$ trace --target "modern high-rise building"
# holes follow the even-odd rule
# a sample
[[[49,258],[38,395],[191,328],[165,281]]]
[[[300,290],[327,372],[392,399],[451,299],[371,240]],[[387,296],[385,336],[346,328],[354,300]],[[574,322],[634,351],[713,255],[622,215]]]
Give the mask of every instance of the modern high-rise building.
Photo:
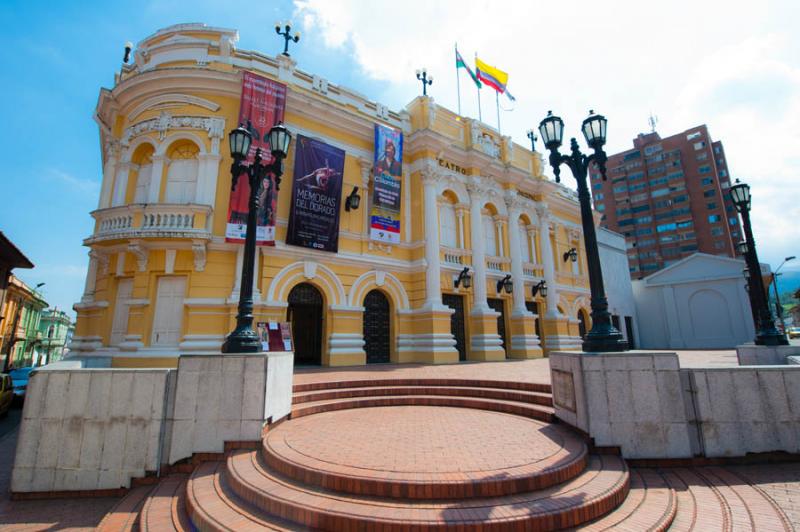
[[[602,226],[625,235],[631,276],[635,279],[642,278],[696,252],[735,257],[735,241],[741,239],[737,214],[729,197],[730,177],[722,142],[712,140],[705,124],[662,139],[656,131],[639,135],[633,142],[633,149],[609,156],[607,164],[607,181],[603,181],[598,170],[594,168],[591,173],[593,199],[596,210],[602,213]]]

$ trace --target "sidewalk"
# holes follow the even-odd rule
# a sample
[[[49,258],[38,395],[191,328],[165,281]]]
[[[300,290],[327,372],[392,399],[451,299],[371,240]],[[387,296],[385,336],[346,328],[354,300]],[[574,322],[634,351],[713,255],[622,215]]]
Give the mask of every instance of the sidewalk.
[[[18,433],[17,429],[0,438],[0,531],[70,530],[93,530],[118,500],[117,498],[84,498],[25,501],[10,501],[9,494],[11,475]]]

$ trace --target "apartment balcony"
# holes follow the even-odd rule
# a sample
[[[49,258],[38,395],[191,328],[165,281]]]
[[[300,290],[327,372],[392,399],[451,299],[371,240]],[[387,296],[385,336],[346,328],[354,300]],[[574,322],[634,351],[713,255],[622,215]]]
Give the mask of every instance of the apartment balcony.
[[[134,204],[92,211],[91,215],[96,220],[95,233],[84,241],[85,245],[109,240],[151,238],[167,238],[210,239],[210,217],[212,210],[211,206],[192,204]]]

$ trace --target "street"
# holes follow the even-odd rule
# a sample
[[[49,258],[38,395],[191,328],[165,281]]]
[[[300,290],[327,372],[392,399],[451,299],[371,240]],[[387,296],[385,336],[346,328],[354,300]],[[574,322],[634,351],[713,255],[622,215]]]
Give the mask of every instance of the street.
[[[16,406],[11,408],[8,414],[5,418],[0,419],[0,440],[7,434],[15,430],[21,420],[22,410],[22,406],[16,407]]]

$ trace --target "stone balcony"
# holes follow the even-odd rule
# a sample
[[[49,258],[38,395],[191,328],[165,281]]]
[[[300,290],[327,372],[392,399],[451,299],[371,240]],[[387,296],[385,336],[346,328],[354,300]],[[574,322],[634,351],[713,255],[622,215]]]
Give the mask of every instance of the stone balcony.
[[[506,269],[510,268],[511,261],[510,257],[493,256],[487,255],[486,258],[486,266],[488,271],[493,272],[501,272],[505,273]]]
[[[213,208],[207,205],[187,204],[133,204],[97,210],[90,213],[96,222],[94,234],[85,240],[84,245],[108,240],[148,238],[173,238],[210,239],[210,216]]]

